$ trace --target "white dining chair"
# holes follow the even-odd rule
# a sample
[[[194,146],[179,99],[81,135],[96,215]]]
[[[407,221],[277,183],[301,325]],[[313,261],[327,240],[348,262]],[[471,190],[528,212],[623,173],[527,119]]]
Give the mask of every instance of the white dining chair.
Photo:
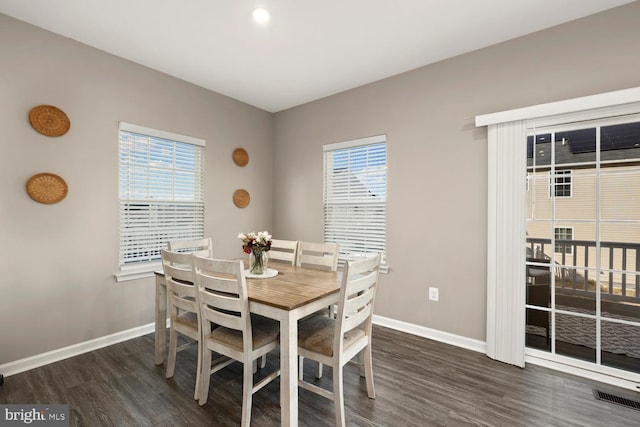
[[[334,401],[336,413],[336,424],[340,427],[345,426],[343,374],[343,367],[362,352],[368,398],[375,398],[375,390],[373,380],[372,355],[371,351],[372,319],[380,262],[380,255],[356,261],[347,261],[343,271],[337,318],[322,316],[315,316],[300,322],[298,329],[298,351],[301,356],[333,367],[333,391],[327,390],[304,380],[302,366],[299,373],[299,386]]]
[[[254,384],[253,379],[253,362],[279,346],[279,322],[256,315],[250,314],[243,260],[220,260],[194,256],[193,264],[200,311],[203,338],[202,347],[202,365],[199,395],[199,405],[207,403],[210,378],[212,374],[236,361],[243,363],[243,397],[241,426],[249,426],[251,417],[252,395],[281,374],[278,369]],[[212,351],[225,356],[211,365],[211,355]],[[211,331],[211,322],[220,326]]]
[[[299,241],[286,240],[272,239],[271,247],[268,253],[268,259],[270,260],[285,262],[290,264],[295,265],[297,257],[298,245]]]
[[[181,240],[172,240],[168,242],[168,248],[170,251],[181,252],[186,252],[191,253],[196,255],[205,256],[211,258],[213,257],[213,251],[212,238],[201,238],[203,239]]]
[[[167,365],[166,370],[166,378],[172,378],[174,374],[176,361],[177,353],[193,345],[198,345],[198,355],[196,379],[194,394],[194,399],[198,399],[198,395],[201,364],[201,353],[200,344],[201,338],[199,314],[199,307],[197,303],[197,292],[193,283],[194,279],[192,265],[191,254],[170,251],[162,249],[161,255],[167,290],[167,302],[170,315],[170,330]],[[178,334],[182,335],[189,340],[185,345],[177,346]]]
[[[298,251],[296,261],[297,266],[333,271],[337,271],[339,248],[338,243],[323,243],[300,241],[298,245]],[[325,310],[315,313],[315,315],[324,313],[326,315],[332,317],[337,309],[333,306],[329,306],[325,312]],[[316,378],[322,378],[323,367],[321,363],[316,363]],[[303,365],[303,357],[299,356],[299,365]]]

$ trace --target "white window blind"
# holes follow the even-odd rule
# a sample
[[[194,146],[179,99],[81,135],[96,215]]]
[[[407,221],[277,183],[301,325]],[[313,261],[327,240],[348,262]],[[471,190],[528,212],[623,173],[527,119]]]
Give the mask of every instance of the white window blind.
[[[120,226],[120,268],[136,267],[161,259],[161,249],[166,248],[168,240],[181,239],[195,239],[204,237],[204,201],[203,196],[204,174],[204,140],[165,132],[120,122],[119,212]]]
[[[340,265],[350,253],[376,252],[381,254],[384,264],[386,249],[386,205],[387,183],[387,160],[386,135],[371,137],[324,146],[324,241],[339,243],[340,253]]]

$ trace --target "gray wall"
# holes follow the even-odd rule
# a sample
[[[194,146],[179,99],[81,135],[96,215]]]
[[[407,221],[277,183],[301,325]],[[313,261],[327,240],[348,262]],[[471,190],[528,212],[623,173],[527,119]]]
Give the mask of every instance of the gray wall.
[[[527,36],[447,60],[276,114],[274,180],[274,231],[282,237],[315,240],[322,240],[322,144],[387,133],[388,141],[388,261],[392,272],[381,277],[375,312],[379,315],[479,340],[485,341],[486,313],[486,255],[487,165],[486,128],[476,129],[473,118],[477,115],[626,88],[640,86],[640,1]],[[440,287],[440,302],[428,302],[428,286]]]
[[[273,115],[258,109],[2,15],[0,15],[0,243],[0,364],[136,327],[153,321],[154,283],[152,278],[116,283],[113,276],[118,268],[118,120],[206,139],[206,235],[214,237],[214,251],[218,256],[235,257],[243,254],[237,232],[271,227],[271,216]],[[62,176],[69,186],[68,198],[55,205],[38,204],[30,199],[25,190],[25,181],[38,172],[51,172]],[[52,138],[37,133],[28,122],[28,110],[39,104],[52,104],[66,112],[71,121],[71,130],[63,136]],[[240,187],[248,189],[252,197],[250,206],[241,210],[232,204],[232,192]],[[249,152],[250,162],[244,169],[233,165],[231,155],[234,147],[244,147]]]

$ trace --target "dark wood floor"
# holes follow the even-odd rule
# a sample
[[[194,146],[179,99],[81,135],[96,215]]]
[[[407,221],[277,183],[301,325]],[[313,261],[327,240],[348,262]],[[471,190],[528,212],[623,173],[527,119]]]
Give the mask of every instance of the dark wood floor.
[[[522,369],[494,361],[479,353],[380,327],[374,327],[374,374],[377,398],[368,400],[364,380],[359,377],[357,366],[347,366],[345,376],[347,424],[351,426],[584,426],[640,426],[640,411],[593,399],[593,387],[607,392],[620,394],[629,399],[640,400],[640,393],[615,388],[532,365]],[[179,353],[175,377],[169,381],[164,378],[164,366],[154,366],[153,334],[139,338],[6,378],[0,389],[0,403],[20,403],[24,404],[65,403],[70,405],[71,426],[236,426],[240,424],[242,366],[235,364],[213,375],[207,404],[201,408],[192,398],[195,378],[196,348]],[[334,426],[334,403],[301,389],[299,396],[300,426]],[[252,426],[276,426],[280,424],[279,385],[277,379],[255,395],[252,416]],[[269,356],[267,371],[278,364],[278,354]],[[327,367],[321,383],[330,384],[331,370]]]

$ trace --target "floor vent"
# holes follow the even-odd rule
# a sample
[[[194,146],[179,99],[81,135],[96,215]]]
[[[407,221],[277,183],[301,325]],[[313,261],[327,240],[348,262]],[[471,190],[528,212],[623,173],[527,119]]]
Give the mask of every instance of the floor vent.
[[[606,401],[640,411],[640,402],[619,396],[597,390],[594,389],[593,391],[595,399]]]

